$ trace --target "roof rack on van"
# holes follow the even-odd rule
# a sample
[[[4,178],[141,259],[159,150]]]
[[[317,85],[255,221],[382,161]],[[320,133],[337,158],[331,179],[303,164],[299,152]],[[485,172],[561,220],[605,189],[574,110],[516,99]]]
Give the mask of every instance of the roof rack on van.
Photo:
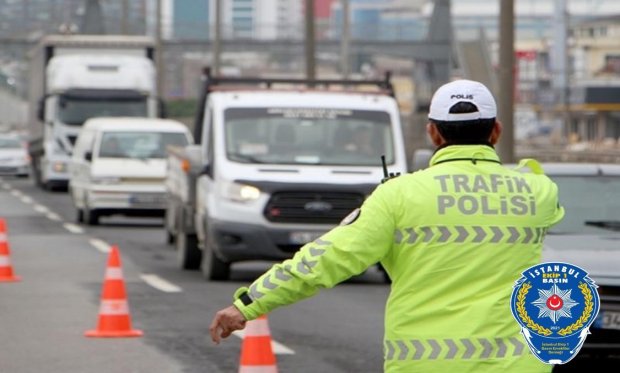
[[[287,78],[249,77],[227,77],[213,76],[210,67],[203,68],[203,83],[208,91],[217,86],[230,85],[260,85],[268,89],[274,88],[274,85],[282,84],[312,88],[320,87],[327,88],[334,86],[343,87],[350,87],[373,86],[379,89],[380,91],[393,97],[394,91],[391,81],[391,72],[387,71],[383,80],[350,80],[328,79],[309,79]]]
[[[384,80],[349,80],[327,79],[307,79],[285,78],[242,77],[227,77],[213,76],[210,67],[204,67],[202,71],[201,88],[195,120],[194,127],[194,138],[196,143],[200,143],[202,136],[202,129],[206,100],[209,93],[216,90],[224,90],[223,86],[256,86],[262,89],[275,89],[275,85],[301,86],[313,89],[320,87],[327,89],[335,87],[374,87],[379,90],[369,92],[378,93],[383,93],[393,97],[395,96],[394,90],[391,80],[391,71],[386,71]]]

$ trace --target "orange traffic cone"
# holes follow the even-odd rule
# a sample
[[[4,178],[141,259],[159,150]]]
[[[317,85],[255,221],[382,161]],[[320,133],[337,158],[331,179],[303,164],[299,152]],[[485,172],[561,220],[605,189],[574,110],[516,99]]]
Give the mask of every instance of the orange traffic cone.
[[[276,359],[272,349],[272,344],[269,326],[268,325],[267,316],[263,315],[254,320],[248,321],[245,328],[245,332],[242,344],[242,348],[240,362],[239,373],[277,373]]]
[[[7,232],[6,223],[4,219],[0,218],[0,282],[13,282],[20,281],[20,277],[14,275],[11,263],[10,256],[10,251],[8,242],[7,237]]]
[[[118,248],[115,244],[111,249],[108,259],[105,275],[97,329],[85,332],[85,336],[90,337],[138,337],[143,335],[142,331],[132,329],[123,276],[119,252]]]

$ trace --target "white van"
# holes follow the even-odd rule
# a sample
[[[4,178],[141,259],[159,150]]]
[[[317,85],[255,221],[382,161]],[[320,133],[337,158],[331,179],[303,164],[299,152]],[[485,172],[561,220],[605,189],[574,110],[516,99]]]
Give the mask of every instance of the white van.
[[[99,217],[118,214],[129,216],[163,216],[165,208],[166,147],[171,146],[185,146],[193,142],[191,133],[184,124],[173,120],[150,118],[101,117],[88,120],[84,125],[76,142],[70,166],[69,192],[77,212],[77,221],[92,225],[99,224]]]
[[[397,104],[394,98],[386,94],[310,91],[302,92],[252,91],[213,92],[207,101],[202,142],[204,173],[198,179],[196,189],[196,213],[195,222],[198,241],[202,249],[201,268],[207,278],[213,280],[228,279],[231,263],[247,260],[281,260],[291,256],[304,244],[317,238],[336,225],[363,202],[385,176],[381,161],[382,155],[390,172],[403,173],[407,171],[406,157]]]

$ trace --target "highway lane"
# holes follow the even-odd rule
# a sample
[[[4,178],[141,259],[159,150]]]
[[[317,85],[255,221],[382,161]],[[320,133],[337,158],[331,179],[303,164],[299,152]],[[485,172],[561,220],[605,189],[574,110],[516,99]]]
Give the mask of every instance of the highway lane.
[[[1,216],[5,216],[9,224],[15,271],[26,281],[43,281],[50,288],[21,294],[15,284],[0,286],[0,308],[6,308],[9,303],[20,308],[15,313],[26,314],[31,304],[42,302],[35,297],[45,291],[55,294],[58,284],[51,279],[62,276],[61,284],[80,287],[79,299],[71,299],[73,316],[65,316],[67,326],[72,330],[40,330],[54,349],[85,349],[93,345],[110,346],[110,351],[120,347],[128,356],[103,353],[99,360],[109,359],[111,363],[100,367],[101,371],[110,372],[110,364],[128,364],[124,359],[133,359],[138,368],[123,371],[150,372],[233,372],[238,368],[241,339],[234,335],[216,347],[208,339],[208,325],[215,311],[229,304],[235,289],[250,282],[272,264],[267,262],[241,263],[233,266],[233,280],[228,282],[205,282],[199,271],[182,271],[176,267],[174,250],[167,245],[161,219],[144,219],[115,217],[103,218],[101,226],[89,227],[75,223],[75,213],[67,193],[42,191],[34,187],[31,180],[4,178],[4,183],[0,183]],[[381,275],[372,270],[366,274],[290,307],[276,310],[269,315],[268,321],[277,349],[278,369],[283,372],[377,372],[382,370],[382,344],[384,304],[389,288],[381,282]],[[135,339],[95,341],[82,337],[82,332],[95,326],[108,244],[118,244],[122,259],[132,319],[135,327],[144,331],[145,336]],[[82,358],[67,352],[62,372],[99,372],[95,368],[88,370],[73,369]],[[44,342],[38,339],[35,330],[19,336],[19,345],[28,350]],[[42,367],[36,361],[10,356],[16,366],[27,367],[19,371],[36,371]],[[56,248],[52,250],[38,250],[36,262],[22,263],[33,259],[25,254],[34,247]],[[129,354],[125,347],[129,343],[137,345],[144,353]],[[11,325],[12,334],[19,334],[21,327],[30,328],[21,321]],[[2,347],[16,343],[0,339],[0,365],[6,350]],[[64,268],[64,273],[51,273],[47,262]],[[24,302],[10,303],[1,300],[20,297]],[[83,278],[73,278],[75,273],[89,277],[86,286]],[[65,344],[66,334],[71,334],[75,339]],[[156,364],[159,369],[151,370],[144,364]],[[62,309],[53,312],[62,319]],[[71,347],[72,343],[80,344],[78,348]],[[4,322],[0,319],[0,332]]]

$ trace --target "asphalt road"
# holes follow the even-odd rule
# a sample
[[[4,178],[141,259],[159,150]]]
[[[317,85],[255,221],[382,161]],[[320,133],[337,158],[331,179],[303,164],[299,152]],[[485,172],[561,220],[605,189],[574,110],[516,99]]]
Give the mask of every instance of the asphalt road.
[[[116,217],[102,218],[100,226],[88,227],[75,223],[75,212],[67,193],[43,191],[34,187],[31,179],[4,178],[0,179],[0,215],[7,223],[11,265],[20,282],[0,284],[0,372],[17,373],[42,372],[54,373],[175,372],[237,372],[242,339],[234,335],[215,347],[208,337],[208,326],[215,311],[230,304],[234,290],[248,284],[272,264],[267,262],[241,263],[233,266],[232,280],[228,282],[206,282],[198,271],[184,271],[177,268],[174,250],[166,242],[161,219],[145,219]],[[382,372],[383,311],[389,289],[377,271],[370,272],[290,307],[276,310],[267,316],[276,351],[277,365],[280,373],[355,372]],[[145,332],[141,338],[86,338],[84,332],[96,327],[109,245],[117,245],[120,251],[124,279],[133,327]]]

